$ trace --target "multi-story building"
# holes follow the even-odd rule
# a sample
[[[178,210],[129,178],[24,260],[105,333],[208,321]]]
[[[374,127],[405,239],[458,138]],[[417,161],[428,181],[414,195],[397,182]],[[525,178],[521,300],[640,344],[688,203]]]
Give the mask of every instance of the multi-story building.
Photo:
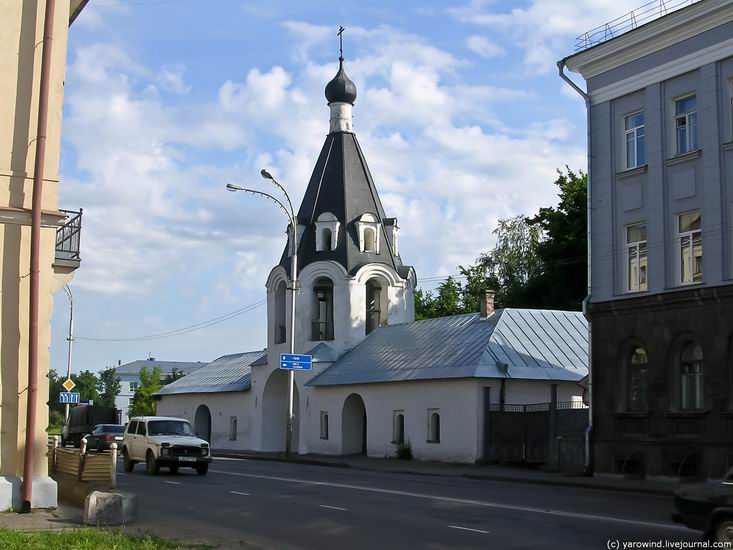
[[[580,73],[586,81],[585,97],[589,116],[589,296],[585,305],[591,328],[593,443],[595,472],[655,476],[720,476],[733,462],[733,295],[733,3],[729,0],[684,1],[685,6],[668,14],[657,2],[579,37],[579,51],[558,63],[562,77],[564,68]]]
[[[60,211],[58,202],[62,115],[68,29],[88,0],[59,0],[47,6],[46,0],[0,0],[0,99],[0,254],[0,352],[1,356],[0,381],[2,404],[0,411],[0,510],[56,506],[56,484],[47,474],[46,450],[49,397],[47,380],[50,339],[50,323],[54,294],[70,281],[79,263],[79,238],[81,226],[81,212]],[[32,473],[32,495],[20,493],[25,464]],[[33,212],[40,213],[37,248],[31,243]],[[28,427],[28,402],[35,403],[35,422]],[[37,270],[30,267],[34,249],[37,253]],[[29,364],[34,365],[35,377],[30,374]],[[44,39],[46,28],[51,39]]]
[[[140,373],[143,367],[151,371],[156,368],[160,369],[162,379],[164,383],[171,378],[175,371],[179,375],[187,375],[207,364],[202,362],[190,362],[158,361],[153,358],[145,360],[138,360],[115,367],[115,373],[120,383],[120,391],[115,400],[115,406],[119,413],[121,423],[127,423],[129,419],[128,411],[134,395],[140,385]]]

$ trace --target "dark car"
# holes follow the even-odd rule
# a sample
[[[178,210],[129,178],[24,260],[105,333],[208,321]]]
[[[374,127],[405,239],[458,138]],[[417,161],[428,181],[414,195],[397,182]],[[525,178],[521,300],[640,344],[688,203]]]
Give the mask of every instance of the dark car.
[[[115,424],[119,422],[118,417],[118,411],[112,407],[105,407],[96,405],[80,404],[70,409],[69,418],[62,428],[61,445],[65,446],[70,443],[75,447],[79,447],[82,438],[91,432],[97,425],[104,424]]]
[[[680,486],[675,490],[674,499],[676,512],[672,514],[673,521],[684,524],[691,529],[702,531],[707,539],[718,542],[724,542],[733,543],[733,469],[731,469],[723,480],[711,482],[688,484]]]
[[[87,448],[98,451],[109,450],[111,443],[116,443],[120,448],[122,443],[125,429],[125,425],[111,424],[101,424],[94,427],[91,433],[86,437],[87,441]]]

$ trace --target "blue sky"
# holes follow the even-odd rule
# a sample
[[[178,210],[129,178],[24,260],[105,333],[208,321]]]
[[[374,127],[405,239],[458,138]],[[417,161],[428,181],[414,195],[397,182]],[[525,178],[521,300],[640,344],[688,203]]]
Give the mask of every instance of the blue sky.
[[[399,219],[402,258],[417,269],[418,280],[448,275],[492,246],[492,232],[499,218],[529,213],[556,201],[555,168],[584,168],[584,105],[557,77],[555,61],[571,52],[575,36],[634,7],[625,0],[491,2],[459,0],[408,2],[185,0],[92,0],[70,30],[66,83],[60,195],[61,208],[85,208],[81,265],[71,285],[76,297],[74,370],[96,369],[151,356],[161,360],[204,361],[229,353],[265,347],[265,310],[263,306],[206,329],[167,339],[109,342],[81,338],[116,339],[158,334],[199,323],[264,300],[267,273],[277,263],[284,244],[285,218],[271,204],[223,190],[227,181],[268,189],[258,172],[265,166],[300,199],[329,126],[323,88],[337,70],[339,24],[346,27],[344,46],[347,71],[358,87],[353,123],[388,214]],[[55,298],[51,354],[52,368],[65,371],[68,304],[62,292]]]

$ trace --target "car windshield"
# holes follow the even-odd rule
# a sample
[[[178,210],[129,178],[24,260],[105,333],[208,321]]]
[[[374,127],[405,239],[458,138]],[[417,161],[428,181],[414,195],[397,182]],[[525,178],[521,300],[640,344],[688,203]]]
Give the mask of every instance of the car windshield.
[[[157,421],[152,421],[148,422],[148,431],[149,435],[169,435],[192,436],[193,434],[190,424],[188,422],[179,420],[159,420]]]

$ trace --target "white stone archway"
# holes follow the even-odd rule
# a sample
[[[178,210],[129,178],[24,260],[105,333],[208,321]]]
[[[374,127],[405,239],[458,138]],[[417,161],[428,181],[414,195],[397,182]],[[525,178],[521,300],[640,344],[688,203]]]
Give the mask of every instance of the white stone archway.
[[[287,412],[288,402],[288,372],[281,369],[275,369],[268,378],[263,392],[261,413],[262,425],[262,443],[261,447],[262,451],[281,452],[285,450]],[[294,418],[292,448],[293,452],[297,452],[299,445],[299,395],[297,385],[294,385]]]
[[[197,437],[211,443],[211,414],[208,406],[201,404],[196,411],[194,421],[194,431]]]
[[[344,403],[342,414],[342,455],[357,454],[367,454],[367,414],[365,404],[363,399],[359,394],[353,393],[347,397]]]

